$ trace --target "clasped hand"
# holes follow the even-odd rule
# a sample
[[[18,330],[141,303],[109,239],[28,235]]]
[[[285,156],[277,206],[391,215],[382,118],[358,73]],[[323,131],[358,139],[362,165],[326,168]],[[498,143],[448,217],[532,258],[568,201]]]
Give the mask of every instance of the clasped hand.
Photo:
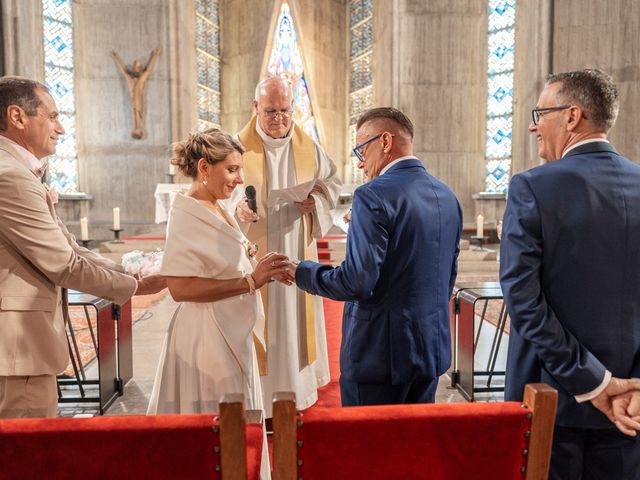
[[[274,252],[270,252],[260,259],[252,275],[256,284],[256,288],[260,288],[266,283],[272,280],[275,280],[287,286],[292,285],[295,281],[295,270],[297,263],[292,261],[285,255]]]
[[[592,404],[609,418],[622,433],[631,436],[636,436],[638,430],[640,430],[640,379],[634,378],[628,379],[624,379],[613,377],[606,389],[596,397],[591,400]]]
[[[252,274],[257,288],[259,288],[271,280],[275,280],[287,286],[292,284],[295,280],[295,268],[292,275],[292,270],[295,264],[285,255],[274,252],[270,252],[261,258],[258,263]]]

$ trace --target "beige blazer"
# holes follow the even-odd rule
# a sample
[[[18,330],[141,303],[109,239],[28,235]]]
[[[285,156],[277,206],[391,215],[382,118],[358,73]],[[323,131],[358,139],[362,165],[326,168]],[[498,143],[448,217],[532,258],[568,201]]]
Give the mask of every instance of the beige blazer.
[[[69,359],[62,309],[61,288],[68,288],[85,292],[122,304],[132,296],[136,288],[136,281],[123,273],[119,266],[79,246],[57,216],[46,186],[30,171],[15,158],[19,155],[11,147],[0,148],[0,372],[1,376],[56,374],[65,369]]]

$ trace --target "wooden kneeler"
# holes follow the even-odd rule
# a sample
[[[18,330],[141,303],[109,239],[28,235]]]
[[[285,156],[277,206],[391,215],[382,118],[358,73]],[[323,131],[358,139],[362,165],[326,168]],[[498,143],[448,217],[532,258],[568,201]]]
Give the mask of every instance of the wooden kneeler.
[[[248,447],[247,442],[247,424],[259,425],[262,430],[262,410],[248,410],[245,415],[243,394],[225,394],[220,402],[220,436],[222,480],[248,480],[248,464],[251,460],[247,454]],[[260,446],[262,437],[260,437]]]
[[[557,403],[557,391],[545,384],[530,384],[525,387],[524,403],[510,402],[402,405],[336,408],[315,408],[305,412],[296,412],[294,395],[290,393],[275,393],[273,413],[274,480],[305,480],[326,479],[335,480],[359,478],[374,479],[406,479],[453,480],[467,478],[487,478],[540,480],[547,479]]]

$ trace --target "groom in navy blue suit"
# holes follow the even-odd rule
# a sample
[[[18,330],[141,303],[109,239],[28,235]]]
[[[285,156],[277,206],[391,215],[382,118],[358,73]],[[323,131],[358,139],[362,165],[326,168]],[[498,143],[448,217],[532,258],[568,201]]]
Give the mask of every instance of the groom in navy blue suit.
[[[521,400],[524,383],[542,381],[558,389],[558,407],[551,462],[550,479],[640,479],[640,445],[634,432],[640,425],[630,420],[628,412],[616,416],[613,408],[626,398],[624,393],[638,387],[638,381],[625,379],[640,376],[640,167],[618,154],[605,137],[617,118],[619,101],[617,90],[610,77],[597,70],[583,70],[550,76],[540,96],[529,129],[538,140],[538,155],[549,163],[514,176],[510,184],[501,244],[501,283],[511,322],[505,392],[505,400]]]
[[[344,406],[434,402],[438,378],[450,365],[449,298],[456,278],[462,215],[457,199],[449,187],[428,173],[422,163],[413,154],[413,124],[403,113],[393,108],[377,108],[367,112],[358,120],[355,154],[370,181],[354,191],[345,262],[335,268],[305,260],[296,267],[295,280],[300,289],[337,300],[345,300],[340,358],[341,373],[340,382],[342,402]]]

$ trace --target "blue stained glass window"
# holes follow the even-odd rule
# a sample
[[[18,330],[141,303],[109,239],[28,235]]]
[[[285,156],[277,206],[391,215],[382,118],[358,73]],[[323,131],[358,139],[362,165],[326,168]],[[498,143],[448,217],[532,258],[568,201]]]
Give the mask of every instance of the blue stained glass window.
[[[514,28],[502,30],[489,34],[488,63],[488,72],[490,75],[512,70],[514,63],[514,53],[515,41]]]
[[[353,27],[363,21],[368,20],[372,17],[373,11],[373,0],[352,0],[350,3],[350,26]]]
[[[267,68],[269,76],[281,76],[288,79],[293,86],[294,94],[294,110],[293,117],[295,122],[303,128],[305,132],[318,141],[318,135],[307,83],[304,73],[304,68],[301,49],[298,43],[296,30],[288,2],[283,2],[276,25],[273,40],[273,45]]]
[[[506,192],[508,187],[512,150],[512,128],[514,68],[515,32],[515,16],[516,0],[488,0],[488,65],[486,147],[485,157],[487,166],[485,179],[486,191],[491,192]]]
[[[513,26],[515,23],[515,16],[516,0],[489,0],[488,13],[489,32]]]
[[[505,192],[507,188],[510,174],[510,161],[504,160],[492,160],[487,162],[487,168],[486,172],[488,188],[487,191],[498,192]]]
[[[65,134],[59,140],[55,154],[48,159],[47,177],[49,182],[60,194],[78,191],[77,156],[75,137],[75,114],[73,38],[72,0],[42,0],[43,14],[43,29],[45,72],[45,81],[60,113],[60,120],[65,130]]]
[[[373,78],[372,71],[373,49],[373,0],[350,0],[350,63],[351,71],[350,94],[350,129],[352,138],[351,147],[355,146],[355,136],[356,130],[355,125],[359,116],[367,110],[373,107]],[[350,150],[351,165],[350,174],[352,183],[363,183],[365,179],[363,171],[357,168],[357,160]]]
[[[501,115],[507,115],[512,113],[513,99],[513,72],[506,73],[490,77],[488,79],[487,112],[489,119]]]
[[[510,158],[511,154],[512,120],[512,116],[497,116],[499,117],[490,118],[487,123],[486,138],[486,159],[506,158]]]
[[[221,92],[220,81],[220,23],[219,0],[195,0],[196,14],[196,32],[195,39],[197,74],[197,84],[198,126],[199,130],[220,126],[220,96]]]
[[[351,79],[351,86],[350,91],[354,92],[372,84],[372,52],[370,48],[368,52],[352,62]]]
[[[355,57],[366,51],[371,47],[372,41],[372,21],[367,21],[352,29],[351,32],[351,56]]]

